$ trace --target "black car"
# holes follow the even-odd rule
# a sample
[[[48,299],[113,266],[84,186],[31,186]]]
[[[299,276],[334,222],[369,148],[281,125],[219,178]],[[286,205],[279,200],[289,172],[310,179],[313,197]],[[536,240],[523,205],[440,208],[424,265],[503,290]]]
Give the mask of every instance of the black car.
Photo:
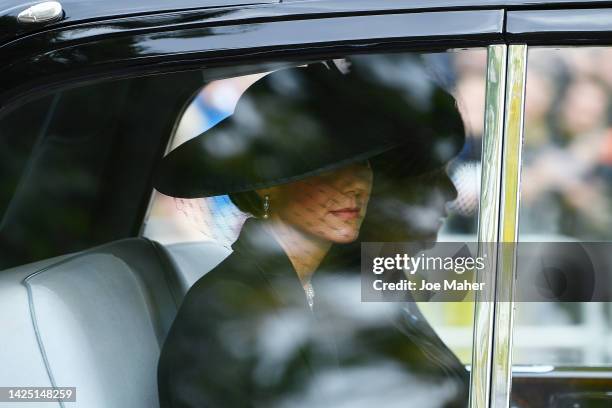
[[[0,387],[0,406],[20,406],[20,399],[36,399],[29,406],[158,407],[157,368],[160,351],[185,294],[195,282],[227,257],[245,216],[227,198],[169,197],[154,190],[158,170],[166,154],[230,116],[242,94],[268,73],[318,64],[343,72],[345,61],[366,61],[373,78],[391,87],[406,87],[426,115],[432,112],[422,98],[437,86],[455,98],[465,126],[465,141],[446,169],[456,191],[447,207],[448,219],[429,221],[428,202],[393,209],[394,213],[436,225],[430,240],[480,242],[479,252],[494,259],[480,277],[487,289],[470,302],[419,304],[436,335],[469,372],[469,406],[474,407],[602,407],[612,405],[612,307],[597,290],[609,293],[612,281],[603,265],[579,299],[550,296],[553,301],[521,301],[516,288],[541,282],[518,263],[515,245],[497,247],[497,242],[612,242],[612,9],[609,1],[535,0],[353,0],[242,1],[238,0],[122,1],[71,0],[21,3],[10,0],[0,3],[0,323]],[[356,92],[352,99],[362,101],[366,109],[388,108],[380,95]],[[35,387],[71,387],[77,397],[31,393]],[[583,274],[550,278],[566,288],[585,287]],[[391,393],[379,396],[378,406],[398,406]],[[407,400],[407,406],[445,406],[431,398],[419,403]],[[210,148],[223,155],[232,149],[221,142]],[[358,395],[351,406],[368,406],[373,402]],[[444,147],[437,146],[421,157],[428,161]],[[292,92],[291,84],[279,83],[279,94]],[[309,128],[307,118],[287,126]],[[318,406],[306,400],[284,406]],[[434,117],[442,124],[451,117]]]

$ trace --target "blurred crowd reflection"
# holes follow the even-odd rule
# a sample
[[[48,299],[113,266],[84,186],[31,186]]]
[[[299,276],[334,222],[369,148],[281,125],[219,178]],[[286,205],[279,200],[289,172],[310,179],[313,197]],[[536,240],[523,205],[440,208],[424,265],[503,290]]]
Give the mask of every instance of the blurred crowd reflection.
[[[529,50],[525,110],[525,136],[521,188],[520,239],[524,241],[612,241],[612,107],[609,102],[612,91],[612,49],[603,47],[581,47],[577,48],[533,48]],[[521,303],[517,307],[514,360],[516,364],[545,364],[579,366],[612,364],[611,334],[612,309],[608,303]]]
[[[612,90],[612,51],[606,48],[569,48],[560,50],[544,49],[530,50],[525,123],[525,142],[522,193],[521,232],[569,237],[582,240],[607,240],[612,238],[612,188],[612,137],[610,97]]]
[[[448,172],[457,190],[457,197],[449,206],[449,216],[443,228],[441,236],[475,236],[479,201],[481,144],[484,120],[485,75],[486,69],[486,49],[422,55],[432,73],[455,97],[465,125],[466,133],[465,146],[457,158],[450,163]],[[156,194],[147,227],[147,234],[164,243],[195,241],[204,239],[213,240],[228,247],[235,239],[245,218],[231,203],[226,196],[192,200],[176,199]],[[237,102],[246,89],[266,74],[261,73],[214,81],[204,86],[185,112],[178,125],[169,151],[212,127],[232,113]],[[410,78],[416,72],[402,72],[396,74]],[[228,224],[228,220],[233,214],[234,222]],[[221,218],[214,215],[221,214]]]
[[[484,114],[486,49],[480,49],[420,55],[436,81],[454,95],[464,123],[466,132],[465,145],[459,154],[448,166],[447,170],[450,180],[431,174],[412,179],[406,177],[406,186],[414,186],[409,194],[419,194],[419,186],[430,186],[441,180],[454,185],[456,197],[446,208],[448,215],[438,236],[438,240],[476,240],[476,234],[480,187],[480,161]],[[209,240],[228,248],[235,240],[246,218],[245,214],[238,210],[226,195],[199,199],[184,199],[168,197],[157,193],[146,224],[145,235],[165,244],[193,241]],[[257,74],[214,81],[204,86],[185,112],[178,125],[170,150],[211,128],[232,113],[241,95],[266,73]],[[470,363],[473,304],[466,302],[461,304],[448,303],[420,305],[425,316],[448,346],[456,353],[463,363]],[[426,230],[431,223],[430,216],[441,216],[435,211],[429,211],[433,206],[430,197],[421,196],[422,205],[413,205],[408,215],[416,228],[418,219],[424,224],[422,229]],[[428,81],[418,70],[410,70],[408,66],[405,71],[393,72],[389,69],[384,73],[393,81],[407,82],[416,87],[427,87]]]

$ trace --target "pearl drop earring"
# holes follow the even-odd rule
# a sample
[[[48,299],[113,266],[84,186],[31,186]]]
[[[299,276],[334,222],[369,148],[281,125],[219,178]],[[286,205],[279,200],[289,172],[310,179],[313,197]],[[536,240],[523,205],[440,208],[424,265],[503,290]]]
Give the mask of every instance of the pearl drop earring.
[[[268,219],[269,217],[270,202],[270,198],[269,195],[265,195],[264,197],[263,210],[264,211],[263,216],[264,219]]]

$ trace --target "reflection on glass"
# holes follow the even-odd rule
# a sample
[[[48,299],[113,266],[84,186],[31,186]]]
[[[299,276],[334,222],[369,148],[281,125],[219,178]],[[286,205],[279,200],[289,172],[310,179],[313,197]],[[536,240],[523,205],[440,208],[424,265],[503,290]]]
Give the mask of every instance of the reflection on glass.
[[[610,148],[612,144],[610,98],[612,91],[612,52],[604,46],[554,49],[530,48],[526,90],[524,162],[522,173],[520,227],[520,241],[612,241],[612,196]],[[607,303],[552,303],[521,303],[517,305],[513,358],[515,364],[566,367],[561,379],[554,380],[546,373],[528,379],[519,371],[514,374],[513,393],[531,401],[526,406],[599,406],[591,396],[612,389],[612,375],[593,374],[594,367],[609,367],[612,362],[610,343],[612,310]]]
[[[161,352],[158,375],[161,406],[183,406],[350,407],[382,406],[466,407],[469,376],[462,362],[469,361],[471,309],[455,304],[428,305],[425,315],[408,296],[403,303],[361,303],[360,242],[385,242],[383,251],[393,252],[397,242],[435,242],[451,209],[456,225],[442,234],[473,234],[478,192],[474,175],[478,173],[479,152],[465,146],[465,129],[454,98],[438,84],[456,81],[447,59],[439,59],[435,82],[430,68],[419,55],[354,56],[260,75],[218,81],[205,87],[199,99],[208,93],[206,106],[217,104],[223,109],[206,108],[207,115],[194,115],[198,100],[186,111],[201,121],[179,126],[179,141],[165,158],[157,174],[156,187],[161,191],[149,221],[162,211],[174,212],[191,238],[175,229],[171,241],[207,239],[232,248],[230,255],[191,286]],[[447,173],[449,161],[461,153],[467,165],[454,163],[450,169],[465,190],[459,194]],[[455,329],[436,333],[426,316],[448,325],[447,315],[454,316]],[[483,67],[474,68],[467,59],[454,62],[472,74],[472,84]],[[147,234],[158,240],[159,223],[149,222]],[[453,350],[461,350],[461,360],[439,336],[451,339]]]

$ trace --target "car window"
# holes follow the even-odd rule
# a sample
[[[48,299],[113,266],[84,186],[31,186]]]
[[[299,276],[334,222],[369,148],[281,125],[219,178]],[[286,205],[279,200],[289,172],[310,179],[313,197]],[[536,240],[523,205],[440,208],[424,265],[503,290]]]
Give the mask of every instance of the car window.
[[[327,316],[346,332],[345,362],[357,355],[364,331],[375,329],[367,321],[359,328],[351,324],[370,303],[359,302],[359,276],[348,272],[359,268],[359,245],[374,241],[390,243],[437,241],[476,241],[480,180],[480,160],[484,111],[486,50],[464,50],[431,54],[403,53],[347,56],[296,67],[219,80],[204,85],[192,101],[180,121],[161,167],[161,177],[144,223],[143,235],[164,244],[181,264],[192,250],[198,261],[182,264],[196,269],[189,278],[196,282],[186,299],[162,355],[162,372],[185,369],[173,365],[168,356],[176,352],[186,359],[190,351],[177,345],[192,341],[184,338],[191,300],[210,285],[223,287],[227,276],[242,276],[243,271],[234,269],[236,261],[246,250],[243,242],[255,236],[260,246],[280,242],[283,250],[292,253],[291,239],[271,227],[275,238],[253,232],[278,210],[278,220],[303,234],[334,242],[312,276],[314,305],[334,302],[348,314]],[[448,381],[449,392],[428,406],[445,406],[462,399],[453,389],[466,387],[469,376],[463,366],[471,361],[473,303],[467,302],[419,302],[416,312],[440,349],[438,358],[427,352],[422,366],[413,361],[409,376],[430,369],[440,375],[439,366],[449,371],[440,380],[446,381],[459,371],[460,383]],[[304,332],[285,344],[289,351],[273,363],[265,352],[256,356],[257,364],[276,364],[274,369],[260,373],[274,384],[273,372],[296,369],[292,349],[301,344],[309,350],[324,347]],[[342,389],[341,384],[324,396],[313,394],[314,382],[300,385],[277,385],[279,394],[291,401],[301,398],[316,406],[317,398],[330,398]],[[372,351],[372,360],[362,354],[361,363],[348,364],[342,375],[349,382],[348,368],[372,370],[376,355],[384,350],[393,354],[389,331]],[[341,190],[335,177],[361,178],[360,199],[352,202]],[[272,341],[274,329],[263,338],[243,326],[244,311],[225,316],[256,343]],[[356,226],[344,240],[330,237],[349,221],[349,201],[359,207]],[[412,387],[389,398],[388,402],[432,397],[433,388],[425,386],[421,392]],[[261,293],[244,292],[244,305],[257,305]],[[387,136],[399,137],[401,147],[386,149]],[[400,335],[396,341],[407,350],[416,345]],[[232,301],[213,291],[223,310]],[[339,268],[346,274],[326,275],[326,268]],[[294,256],[300,258],[308,244],[302,243]],[[355,300],[362,305],[352,315],[350,304]],[[249,370],[246,360],[239,359],[240,370]],[[172,380],[162,386],[172,395]],[[323,362],[314,371],[329,369]],[[417,374],[416,381],[432,384]],[[346,219],[336,226],[337,217]],[[264,154],[274,152],[273,160]],[[295,309],[282,309],[291,315]]]
[[[612,134],[610,124],[612,85],[612,52],[609,47],[543,48],[529,48],[525,113],[525,140],[523,156],[519,237],[524,242],[540,243],[561,242],[581,242],[584,249],[592,255],[596,249],[603,261],[609,262],[608,242],[612,239],[612,207],[610,181]],[[519,287],[526,282],[545,291],[556,286],[548,301],[536,302],[529,298],[517,303],[514,335],[513,362],[515,366],[513,395],[528,406],[607,406],[611,402],[605,393],[610,390],[612,356],[610,346],[612,317],[610,304],[597,299],[596,293],[610,293],[612,283],[608,269],[591,257],[586,264],[592,263],[593,269],[574,266],[572,270],[539,269],[546,277],[546,284],[535,282],[525,270],[518,269]],[[546,262],[554,263],[562,254],[558,250]]]
[[[137,234],[150,194],[150,173],[186,103],[203,82],[200,71],[98,83],[82,87],[58,91],[22,105],[5,109],[0,116],[0,263],[0,269],[83,250],[96,245]]]
[[[196,363],[203,354],[191,359],[192,348],[173,348],[181,342],[181,328],[190,325],[189,304],[199,293],[214,294],[216,308],[197,312],[207,316],[205,332],[223,340],[211,345],[210,353],[234,359],[236,370],[227,376],[247,384],[239,390],[256,390],[250,397],[268,403],[293,405],[296,398],[312,406],[347,394],[351,382],[375,377],[382,379],[375,394],[355,395],[354,401],[379,400],[382,390],[400,390],[389,394],[388,403],[416,402],[421,406],[454,406],[466,403],[472,350],[473,307],[468,290],[458,289],[459,297],[434,302],[430,288],[413,295],[392,281],[402,279],[407,267],[395,266],[387,280],[379,280],[385,299],[363,298],[362,244],[377,259],[399,253],[415,257],[440,242],[459,243],[477,241],[487,51],[483,48],[443,52],[336,55],[329,59],[203,70],[102,82],[63,89],[1,112],[0,137],[3,171],[0,175],[0,270],[81,251],[90,263],[91,247],[141,235],[157,243],[139,240],[171,261],[155,268],[171,268],[168,286],[156,289],[172,292],[181,308],[160,361],[162,373],[188,369],[189,364],[172,367],[184,357]],[[173,382],[162,375],[160,399],[173,392]],[[311,313],[318,314],[322,324],[301,332],[299,321],[311,326]],[[38,266],[18,269],[25,279],[37,275]],[[427,275],[416,274],[413,283],[430,285]],[[125,248],[116,252],[132,261],[140,259]],[[104,269],[84,268],[105,282]],[[174,279],[189,292],[182,303]],[[310,364],[317,374],[300,383]],[[336,385],[318,394],[320,382]],[[233,394],[212,390],[212,398]],[[341,372],[328,364],[341,361]],[[134,270],[145,275],[147,269],[137,265]]]

